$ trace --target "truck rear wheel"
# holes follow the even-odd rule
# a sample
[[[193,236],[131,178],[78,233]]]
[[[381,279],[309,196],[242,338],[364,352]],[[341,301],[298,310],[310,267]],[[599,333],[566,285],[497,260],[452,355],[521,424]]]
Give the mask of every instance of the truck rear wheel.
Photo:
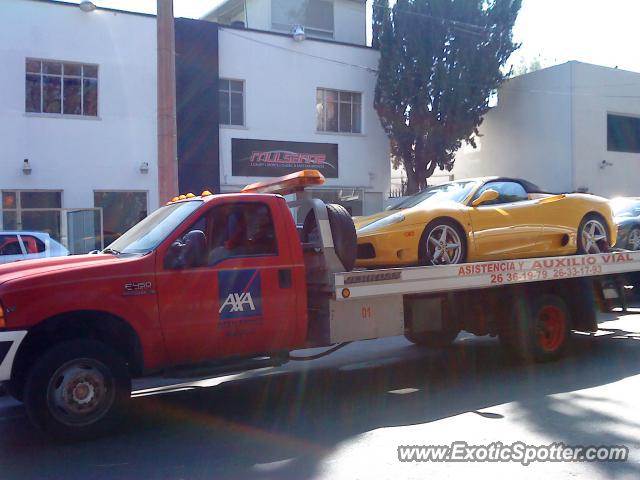
[[[515,302],[512,318],[507,319],[500,335],[501,343],[510,349],[525,361],[543,362],[555,360],[563,354],[570,337],[570,327],[571,321],[569,311],[563,300],[558,295],[544,294],[531,300],[521,299]]]
[[[71,440],[94,437],[104,433],[116,425],[129,401],[131,392],[131,382],[127,366],[120,356],[103,343],[91,340],[73,340],[56,345],[39,357],[28,372],[24,393],[24,400],[29,418],[38,427],[55,437]]]

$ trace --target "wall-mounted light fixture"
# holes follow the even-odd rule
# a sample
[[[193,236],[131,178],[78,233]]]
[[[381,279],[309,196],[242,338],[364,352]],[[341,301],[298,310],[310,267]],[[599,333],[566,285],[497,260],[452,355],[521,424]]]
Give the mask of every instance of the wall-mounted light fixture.
[[[80,1],[79,8],[84,12],[91,12],[95,10],[96,6],[93,2],[85,0],[81,2]]]
[[[23,165],[22,170],[24,175],[30,175],[32,172],[32,168],[29,162],[29,159],[24,159],[23,161]]]
[[[145,161],[143,161],[140,165],[140,173],[144,174],[148,174],[149,172],[149,163]]]
[[[292,34],[293,40],[297,42],[301,42],[305,40],[306,36],[304,29],[301,25],[296,25],[293,27]]]
[[[604,169],[607,167],[613,166],[613,163],[609,162],[605,160],[602,160],[599,164],[600,169]]]

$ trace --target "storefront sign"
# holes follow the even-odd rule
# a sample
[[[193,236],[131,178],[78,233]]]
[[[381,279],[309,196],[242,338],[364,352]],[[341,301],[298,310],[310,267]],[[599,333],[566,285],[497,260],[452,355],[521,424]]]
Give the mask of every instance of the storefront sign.
[[[234,139],[232,141],[232,176],[264,177],[276,177],[304,169],[318,169],[326,178],[338,178],[338,144],[294,142],[247,139]]]

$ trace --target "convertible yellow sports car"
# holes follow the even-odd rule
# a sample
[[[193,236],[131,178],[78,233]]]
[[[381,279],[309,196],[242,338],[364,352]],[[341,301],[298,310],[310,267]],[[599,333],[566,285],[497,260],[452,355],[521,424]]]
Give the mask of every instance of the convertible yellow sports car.
[[[607,199],[588,194],[551,194],[543,192],[536,185],[520,179],[490,177],[455,181],[428,188],[384,212],[370,216],[354,218],[358,239],[357,267],[371,267],[415,265],[438,265],[491,260],[605,252],[615,244],[617,228]]]

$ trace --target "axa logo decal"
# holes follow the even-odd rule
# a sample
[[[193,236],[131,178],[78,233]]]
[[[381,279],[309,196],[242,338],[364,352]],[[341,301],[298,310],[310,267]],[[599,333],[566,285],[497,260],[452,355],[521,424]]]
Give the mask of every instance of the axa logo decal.
[[[255,305],[252,297],[250,292],[245,293],[230,293],[225,301],[221,307],[218,313],[222,313],[226,307],[230,307],[229,312],[245,312],[245,307],[250,311],[255,312]]]
[[[221,320],[223,320],[246,317],[261,316],[262,312],[261,278],[259,270],[245,270],[220,271],[218,275],[219,285],[219,315]]]

